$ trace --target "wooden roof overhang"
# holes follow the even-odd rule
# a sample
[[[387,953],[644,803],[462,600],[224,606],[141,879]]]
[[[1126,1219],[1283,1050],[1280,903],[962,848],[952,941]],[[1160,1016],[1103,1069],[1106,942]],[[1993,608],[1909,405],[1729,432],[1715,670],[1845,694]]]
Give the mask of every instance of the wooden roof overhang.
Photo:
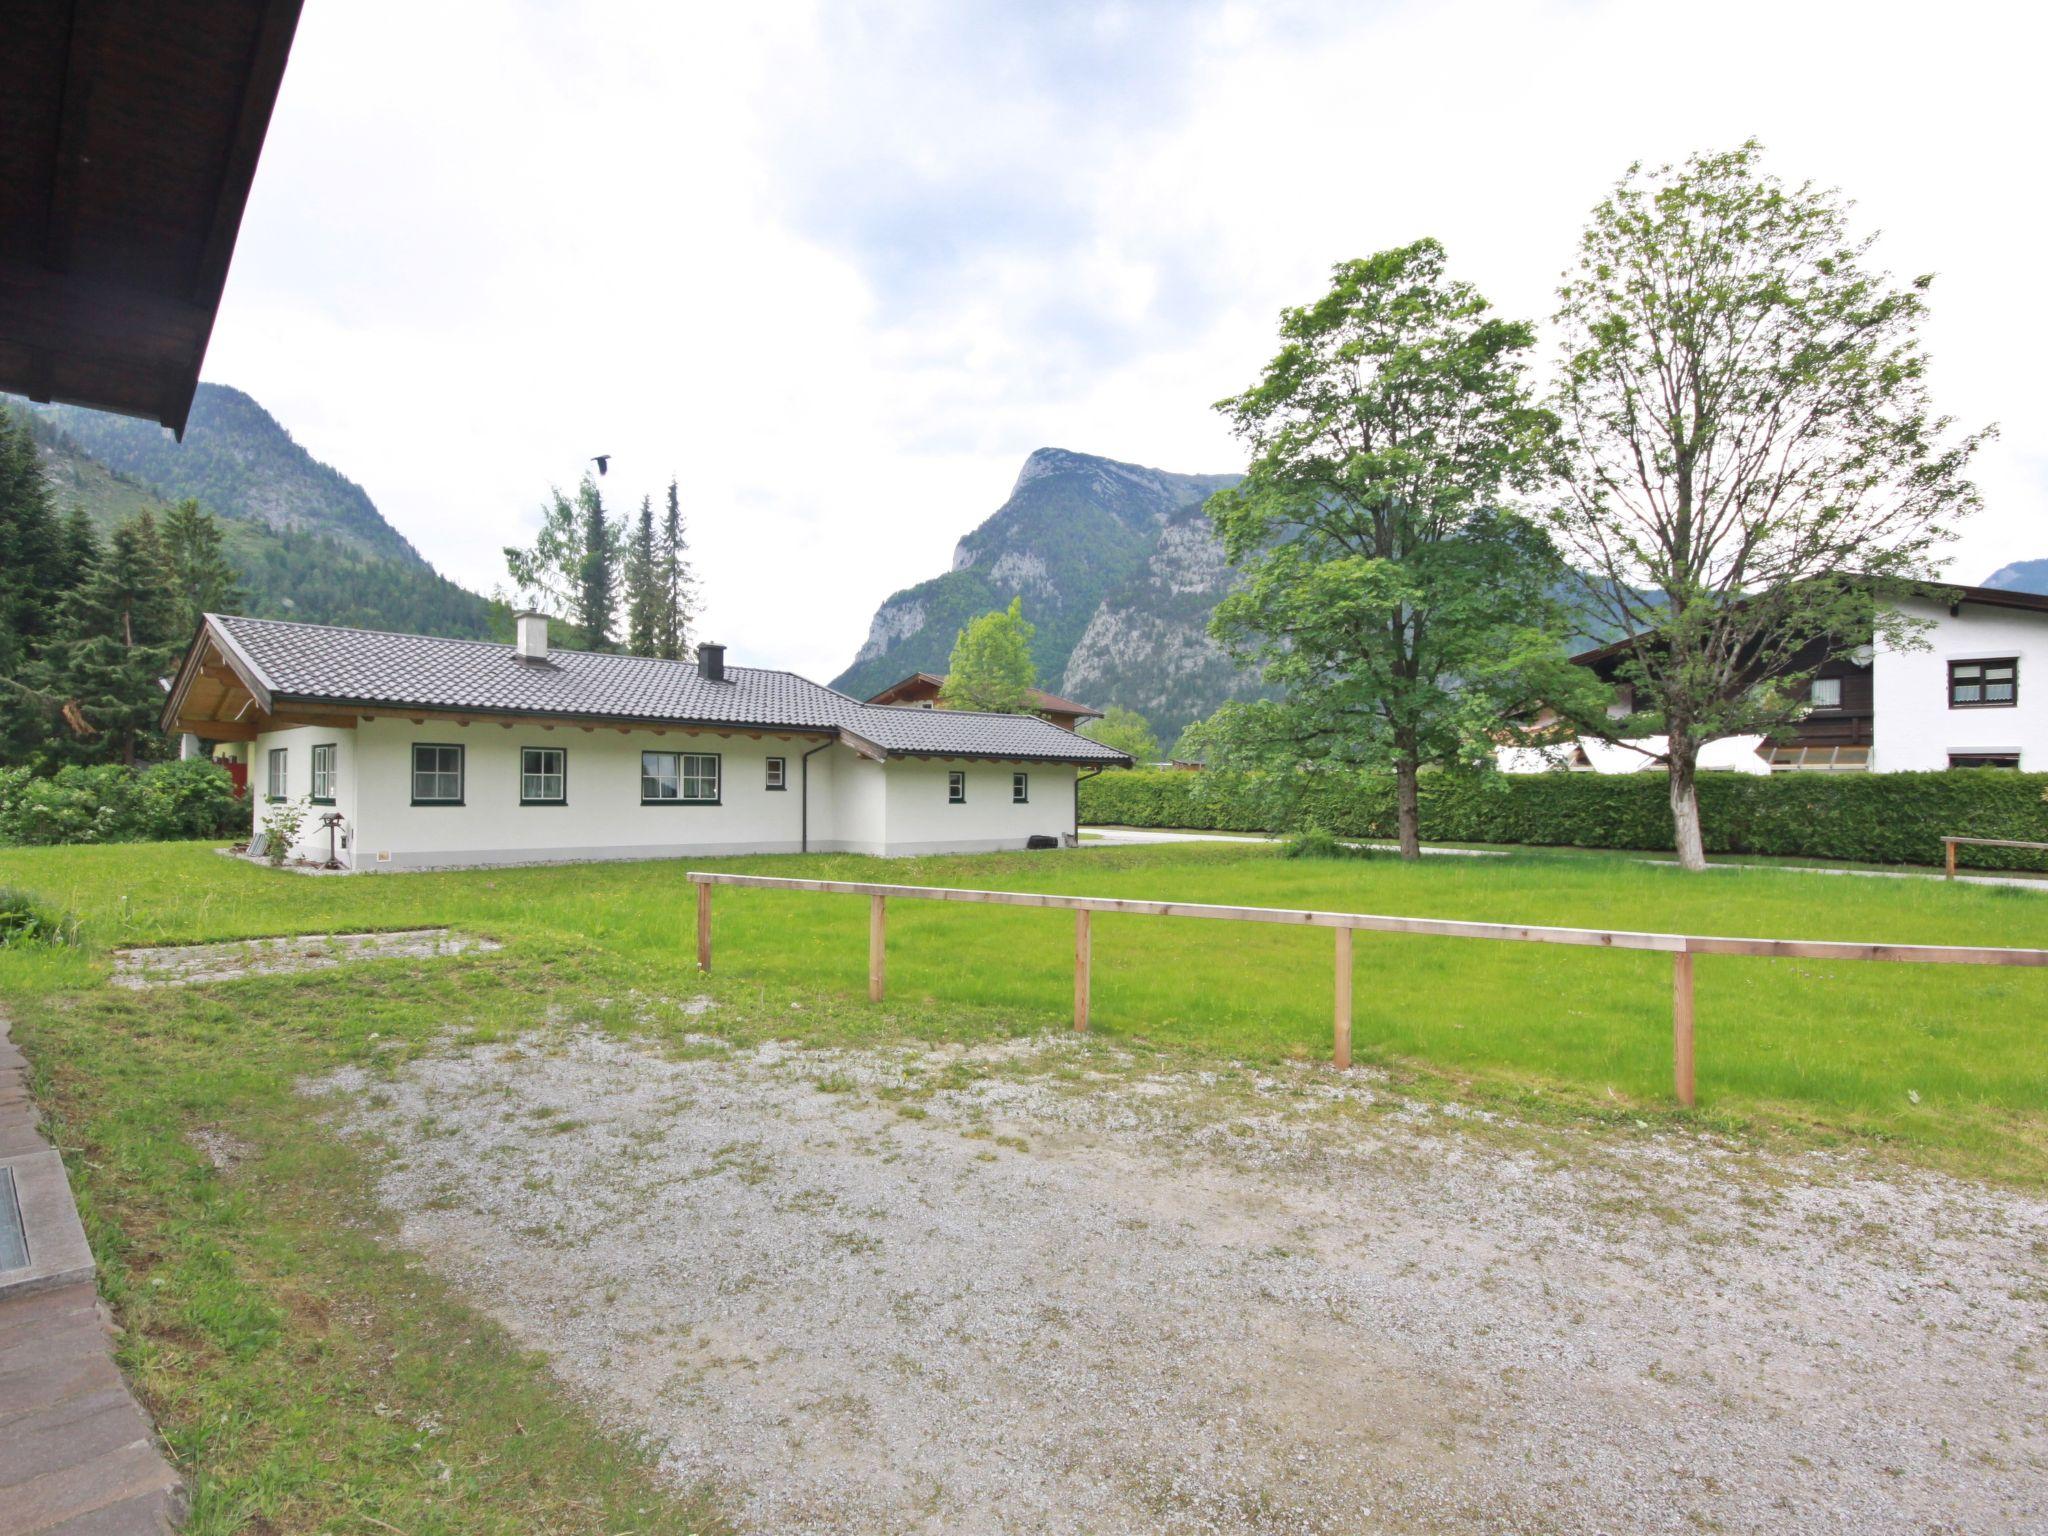
[[[150,418],[182,435],[300,12],[302,0],[9,0],[0,33],[0,390]]]

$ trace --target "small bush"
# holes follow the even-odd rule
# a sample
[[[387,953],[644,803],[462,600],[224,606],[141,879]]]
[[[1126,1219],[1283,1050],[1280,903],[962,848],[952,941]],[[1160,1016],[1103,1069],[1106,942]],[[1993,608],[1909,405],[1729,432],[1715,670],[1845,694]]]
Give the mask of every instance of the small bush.
[[[1766,777],[1724,773],[1702,774],[1699,785],[1703,830],[1708,852],[1773,855],[1879,863],[1940,864],[1943,834],[2048,842],[2048,775],[1982,769],[1888,774],[1781,773]],[[1665,851],[1673,847],[1666,775],[1648,770],[1634,774],[1450,772],[1424,774],[1420,787],[1422,835],[1440,841]],[[1285,832],[1311,823],[1340,838],[1390,839],[1397,831],[1394,786],[1386,776],[1315,771],[1281,774],[1141,770],[1093,777],[1081,785],[1081,819],[1097,824]],[[1982,867],[2048,869],[2048,856],[2017,850],[1964,848],[1961,862]]]
[[[1330,859],[1350,857],[1354,851],[1321,826],[1311,823],[1300,830],[1283,845],[1283,855],[1289,858]]]
[[[13,887],[0,887],[0,948],[31,944],[73,944],[77,942],[77,919],[67,913],[55,912],[39,903],[26,892]]]

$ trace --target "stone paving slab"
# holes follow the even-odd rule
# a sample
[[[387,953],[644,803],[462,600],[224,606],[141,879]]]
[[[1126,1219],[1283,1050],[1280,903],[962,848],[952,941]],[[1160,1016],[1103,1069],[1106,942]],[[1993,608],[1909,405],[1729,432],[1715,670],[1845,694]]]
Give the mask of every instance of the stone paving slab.
[[[402,958],[429,958],[498,950],[503,946],[490,938],[454,933],[444,927],[401,931],[305,935],[180,946],[149,946],[114,950],[112,984],[128,988],[204,984],[262,975],[287,974],[334,967],[351,961]]]
[[[92,1259],[60,1158],[40,1134],[21,1056],[8,1039],[8,1019],[0,1013],[0,1164],[12,1170],[28,1245],[29,1266],[0,1272],[0,1536],[160,1536],[175,1529],[183,1508],[183,1485],[162,1455],[153,1429],[112,1360],[112,1331],[98,1300]]]

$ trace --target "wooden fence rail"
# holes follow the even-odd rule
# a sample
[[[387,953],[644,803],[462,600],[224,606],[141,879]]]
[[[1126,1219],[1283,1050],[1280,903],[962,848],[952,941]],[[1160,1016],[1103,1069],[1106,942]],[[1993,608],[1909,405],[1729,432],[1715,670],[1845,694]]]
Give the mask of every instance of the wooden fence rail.
[[[1965,845],[2023,849],[2048,852],[2048,842],[1960,836],[1944,836],[1941,840],[1944,845],[1945,878],[1953,880],[1957,873],[1957,845]]]
[[[1072,910],[1076,915],[1074,1029],[1088,1029],[1092,957],[1092,913],[1107,913],[1320,927],[1334,929],[1333,1063],[1342,1070],[1351,1066],[1353,935],[1358,930],[1427,936],[1551,944],[1670,953],[1673,964],[1673,1063],[1677,1098],[1688,1108],[1694,1104],[1694,956],[1705,954],[1761,958],[2048,967],[2048,950],[1751,938],[1521,925],[1315,910],[1233,906],[961,888],[914,886],[691,871],[686,876],[696,887],[698,965],[707,975],[711,968],[711,890],[719,885],[870,897],[869,997],[879,1003],[885,994],[886,902],[891,898]]]

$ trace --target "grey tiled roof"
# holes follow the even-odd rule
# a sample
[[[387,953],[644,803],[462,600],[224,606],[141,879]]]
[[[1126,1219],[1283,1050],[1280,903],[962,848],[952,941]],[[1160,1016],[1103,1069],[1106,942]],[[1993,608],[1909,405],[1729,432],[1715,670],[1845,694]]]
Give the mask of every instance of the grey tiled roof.
[[[705,681],[693,662],[554,649],[539,662],[519,658],[511,644],[421,636],[212,614],[208,620],[251,664],[274,695],[294,700],[630,721],[835,730],[851,733],[891,754],[1013,758],[1109,764],[1127,761],[1121,754],[1032,716],[988,714],[866,704],[785,671],[728,665],[724,682]]]

